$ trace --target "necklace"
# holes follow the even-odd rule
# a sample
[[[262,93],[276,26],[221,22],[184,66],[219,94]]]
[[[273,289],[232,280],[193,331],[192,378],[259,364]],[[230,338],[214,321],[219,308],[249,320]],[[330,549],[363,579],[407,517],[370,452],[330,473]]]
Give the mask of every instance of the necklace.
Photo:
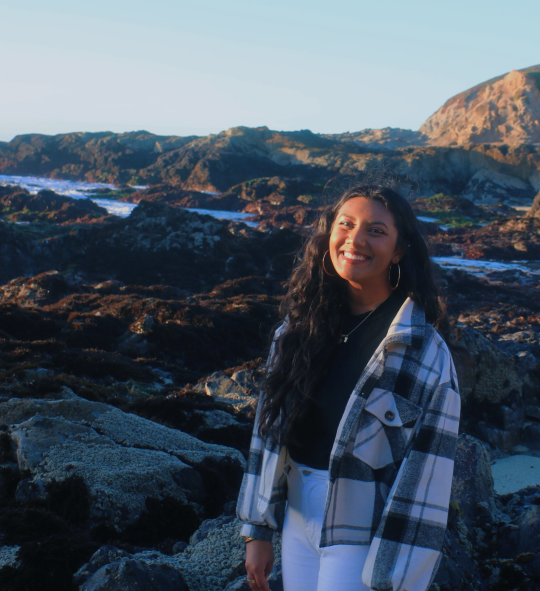
[[[346,334],[341,334],[341,338],[340,339],[339,344],[344,343],[346,343],[350,335],[365,322],[378,307],[387,300],[390,296],[388,296],[385,300],[378,305],[356,326],[348,333]]]

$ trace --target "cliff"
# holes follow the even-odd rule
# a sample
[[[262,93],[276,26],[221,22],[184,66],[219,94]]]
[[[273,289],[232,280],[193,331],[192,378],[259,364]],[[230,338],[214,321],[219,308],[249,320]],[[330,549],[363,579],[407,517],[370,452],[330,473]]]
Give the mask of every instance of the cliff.
[[[540,64],[523,70],[514,70],[505,75],[489,80],[451,98],[421,126],[419,132],[428,137],[429,144],[441,146],[487,143],[502,143],[510,145],[530,143],[536,144],[540,143]]]

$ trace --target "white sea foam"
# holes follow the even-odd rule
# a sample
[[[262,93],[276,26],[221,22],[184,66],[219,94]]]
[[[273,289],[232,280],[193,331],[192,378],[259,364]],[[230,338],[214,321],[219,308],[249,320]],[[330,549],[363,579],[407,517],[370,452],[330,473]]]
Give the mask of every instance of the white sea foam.
[[[35,194],[44,189],[53,191],[58,194],[68,196],[75,199],[84,199],[94,194],[97,190],[101,189],[118,190],[113,184],[97,183],[88,183],[84,182],[54,179],[39,177],[32,177],[9,175],[0,175],[0,185],[4,186],[15,185],[27,189],[30,193]],[[123,217],[127,217],[136,205],[108,199],[97,199],[91,197],[91,200],[103,207],[111,214]]]
[[[77,199],[83,199],[89,197],[97,204],[105,208],[109,214],[116,215],[120,217],[128,217],[138,204],[114,200],[92,197],[98,189],[118,190],[113,184],[91,183],[28,176],[0,175],[0,186],[15,185],[27,189],[30,193],[35,194],[44,189],[51,190],[58,194],[67,196]],[[218,219],[223,219],[235,221],[242,221],[252,227],[257,227],[257,223],[248,221],[251,215],[246,213],[190,208],[185,208],[198,213],[210,215]],[[137,186],[132,188],[141,189],[148,188],[145,186]],[[209,194],[218,195],[219,193],[204,191]]]
[[[41,177],[6,175],[0,175],[0,185],[16,185],[27,189],[30,193],[35,194],[44,189],[51,190],[58,194],[65,195],[75,198],[85,198],[99,189],[105,189],[116,190],[115,186],[111,184],[97,183],[90,183],[75,181],[53,179]]]
[[[251,214],[240,212],[217,210],[212,210],[196,208],[185,208],[201,214],[211,215],[214,218],[235,221],[241,221],[252,227],[257,227],[258,223],[247,221],[252,217]]]
[[[444,267],[455,268],[461,269],[475,275],[482,276],[491,271],[502,271],[517,270],[527,274],[536,275],[540,275],[540,261],[519,261],[503,262],[480,260],[471,260],[458,257],[431,257],[434,262]]]
[[[104,199],[92,198],[91,200],[97,204],[107,209],[108,213],[113,215],[117,215],[121,217],[128,217],[138,204],[120,201]]]
[[[417,219],[421,221],[433,223],[438,225],[438,227],[445,231],[449,229],[451,227],[446,225],[441,225],[439,220],[435,218],[427,216],[417,216]]]

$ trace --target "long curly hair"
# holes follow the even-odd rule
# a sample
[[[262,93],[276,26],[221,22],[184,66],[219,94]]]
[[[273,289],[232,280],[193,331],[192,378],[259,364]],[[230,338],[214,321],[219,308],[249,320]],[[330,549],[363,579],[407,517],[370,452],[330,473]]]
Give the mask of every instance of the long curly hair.
[[[363,197],[380,202],[391,212],[398,232],[396,248],[403,247],[405,254],[400,261],[401,275],[397,290],[406,295],[423,307],[427,319],[438,331],[451,349],[458,350],[463,348],[451,342],[450,327],[445,306],[439,295],[427,246],[422,229],[408,201],[396,190],[375,185],[356,185],[347,190],[337,201],[324,210],[313,233],[305,242],[297,254],[287,293],[280,306],[280,318],[287,321],[287,327],[275,341],[272,368],[267,372],[262,385],[263,397],[259,420],[259,433],[263,438],[283,410],[287,419],[283,435],[285,444],[290,443],[296,422],[307,411],[315,389],[326,372],[327,362],[339,341],[343,317],[347,304],[347,282],[339,276],[328,276],[323,270],[322,259],[329,246],[329,240],[333,224],[340,209],[346,201],[355,197]],[[327,270],[331,263],[327,256]]]

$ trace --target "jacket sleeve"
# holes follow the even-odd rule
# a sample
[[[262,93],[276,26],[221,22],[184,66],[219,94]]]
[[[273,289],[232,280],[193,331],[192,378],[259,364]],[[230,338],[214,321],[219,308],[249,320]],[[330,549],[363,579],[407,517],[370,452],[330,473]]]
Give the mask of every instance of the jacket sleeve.
[[[402,463],[388,495],[382,517],[371,544],[363,571],[363,581],[370,589],[378,591],[427,591],[435,576],[442,556],[441,551],[446,531],[461,405],[455,370],[450,354],[447,349],[446,374],[448,381],[434,385],[430,399],[424,407],[425,411],[417,429],[411,446]]]
[[[262,473],[263,461],[263,456],[265,449],[265,441],[259,437],[258,430],[263,396],[262,391],[259,396],[247,464],[243,478],[237,503],[236,512],[237,516],[243,523],[241,528],[240,535],[273,542],[275,541],[278,527],[277,522],[269,512],[261,513],[258,508],[259,492],[261,481],[264,477]],[[276,340],[285,328],[285,322],[275,331],[266,366],[266,371],[269,371],[274,360]]]

